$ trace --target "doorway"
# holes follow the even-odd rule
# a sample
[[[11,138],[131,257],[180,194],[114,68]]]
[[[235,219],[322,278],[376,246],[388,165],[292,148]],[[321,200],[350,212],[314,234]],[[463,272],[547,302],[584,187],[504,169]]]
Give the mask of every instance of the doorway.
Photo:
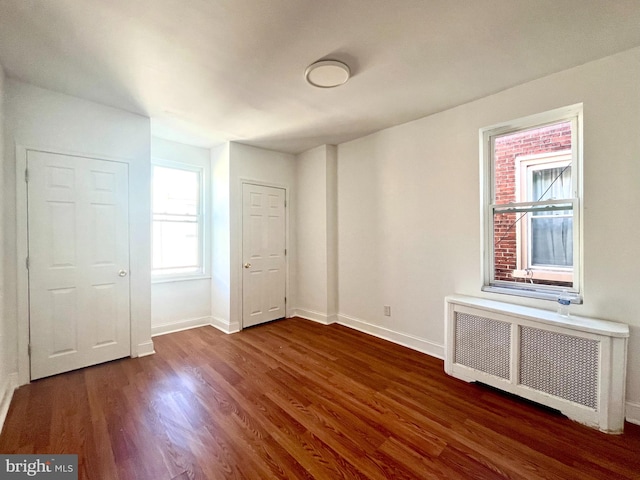
[[[130,324],[128,164],[119,162],[30,150],[27,154],[27,197],[29,346],[31,375],[32,380],[131,355]]]
[[[286,317],[286,191],[282,188],[247,183],[243,183],[242,248],[243,270],[242,281],[242,327],[244,328]]]

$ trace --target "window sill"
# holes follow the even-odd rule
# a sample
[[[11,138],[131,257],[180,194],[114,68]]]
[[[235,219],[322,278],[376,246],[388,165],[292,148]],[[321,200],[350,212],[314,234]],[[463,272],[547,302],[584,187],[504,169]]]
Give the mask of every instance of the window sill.
[[[510,295],[551,301],[556,302],[560,293],[556,291],[545,291],[512,287],[491,285],[486,285],[482,287],[482,291],[486,292]],[[568,293],[573,297],[571,301],[572,304],[582,304],[583,302],[582,296],[573,292]]]
[[[521,270],[513,270],[511,275],[515,278],[522,278],[527,279],[531,278],[535,280],[543,280],[561,282],[573,282],[573,274],[566,272],[537,269],[533,269],[527,270],[523,269]]]
[[[178,276],[152,276],[151,284],[170,283],[187,281],[200,280],[204,280],[211,279],[211,275],[201,274],[200,275]]]

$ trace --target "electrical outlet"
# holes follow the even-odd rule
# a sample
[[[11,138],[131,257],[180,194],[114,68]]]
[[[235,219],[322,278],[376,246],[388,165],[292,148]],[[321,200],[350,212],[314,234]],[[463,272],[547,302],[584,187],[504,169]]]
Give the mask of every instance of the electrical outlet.
[[[391,307],[387,305],[385,305],[384,308],[384,315],[387,316],[391,316]]]

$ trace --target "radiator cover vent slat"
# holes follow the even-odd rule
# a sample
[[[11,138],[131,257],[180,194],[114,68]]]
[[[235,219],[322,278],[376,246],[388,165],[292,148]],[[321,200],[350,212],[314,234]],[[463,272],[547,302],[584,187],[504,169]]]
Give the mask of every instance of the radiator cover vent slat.
[[[520,372],[520,383],[540,391],[592,408],[597,410],[598,364],[599,342],[573,336],[527,327],[521,327]]]
[[[510,324],[473,315],[458,313],[456,318],[455,359],[456,363],[470,367],[480,371],[506,379],[510,379],[510,353],[509,349],[511,330]]]

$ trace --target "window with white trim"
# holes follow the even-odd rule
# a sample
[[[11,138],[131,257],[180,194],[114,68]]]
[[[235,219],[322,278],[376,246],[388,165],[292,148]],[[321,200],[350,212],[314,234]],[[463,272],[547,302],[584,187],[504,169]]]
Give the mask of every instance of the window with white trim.
[[[516,232],[517,236],[517,268],[512,273],[514,278],[528,278],[570,283],[573,277],[573,215],[571,210],[541,211],[533,212],[518,223]],[[516,158],[516,184],[518,202],[531,202],[572,197],[571,155],[570,151],[567,153],[527,155]]]
[[[581,143],[580,133],[582,108],[578,105],[481,130],[483,174],[484,290],[554,299],[564,289],[580,298],[580,189]]]
[[[203,173],[201,168],[185,166],[152,165],[153,213],[153,249],[152,272],[155,278],[170,277],[183,277],[204,274],[204,255],[203,244],[204,222],[202,199],[202,179]]]

